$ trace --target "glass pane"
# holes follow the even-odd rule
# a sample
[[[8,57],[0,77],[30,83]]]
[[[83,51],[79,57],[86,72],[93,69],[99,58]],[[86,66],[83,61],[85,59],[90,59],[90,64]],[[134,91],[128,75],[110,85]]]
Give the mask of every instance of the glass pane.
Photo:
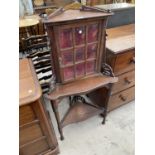
[[[69,51],[63,51],[62,54],[62,61],[63,65],[73,64],[73,51],[71,50],[67,50]]]
[[[86,71],[87,73],[91,73],[95,72],[95,61],[88,61],[86,65]]]
[[[85,59],[85,47],[80,47],[82,48],[78,48],[74,51],[76,51],[76,55],[75,58],[76,62],[79,61],[81,61]]]
[[[76,76],[84,76],[85,72],[85,63],[80,63],[82,64],[77,64],[76,67]]]
[[[72,29],[62,29],[64,30],[60,30],[59,41],[60,39],[60,48],[65,48],[72,47]]]
[[[63,72],[64,70],[64,80],[66,81],[74,78],[74,68],[72,67],[66,67],[68,68],[64,68]]]
[[[83,26],[81,27],[76,27],[75,30],[75,43],[76,45],[80,45],[85,43],[85,27]]]
[[[89,25],[88,28],[88,42],[91,42],[99,40],[98,39],[98,24],[91,24],[93,25]]]
[[[91,44],[93,45],[88,45],[87,52],[87,59],[92,58],[96,58],[97,50],[97,44]]]

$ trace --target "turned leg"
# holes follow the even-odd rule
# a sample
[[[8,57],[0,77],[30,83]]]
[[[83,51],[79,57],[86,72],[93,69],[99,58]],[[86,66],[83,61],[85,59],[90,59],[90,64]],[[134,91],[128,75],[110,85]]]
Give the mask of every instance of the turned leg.
[[[107,97],[105,102],[105,106],[103,114],[102,113],[103,119],[102,124],[105,124],[107,113],[108,104],[111,93],[112,85],[114,85],[110,83],[109,86]]]
[[[54,100],[56,101],[51,101],[51,104],[55,115],[58,127],[58,128],[60,135],[60,139],[63,140],[64,140],[64,138],[61,124],[60,119],[59,113],[58,110],[58,101]]]
[[[69,97],[69,105],[71,108],[72,104],[72,100],[70,95]]]

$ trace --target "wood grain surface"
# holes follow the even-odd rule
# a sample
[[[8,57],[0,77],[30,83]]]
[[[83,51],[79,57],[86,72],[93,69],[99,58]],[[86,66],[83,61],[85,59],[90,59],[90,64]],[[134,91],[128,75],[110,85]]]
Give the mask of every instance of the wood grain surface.
[[[19,104],[20,106],[26,104],[30,103],[40,98],[42,93],[40,85],[37,78],[36,74],[34,70],[33,65],[30,59],[25,59],[27,58],[20,60],[19,65]]]

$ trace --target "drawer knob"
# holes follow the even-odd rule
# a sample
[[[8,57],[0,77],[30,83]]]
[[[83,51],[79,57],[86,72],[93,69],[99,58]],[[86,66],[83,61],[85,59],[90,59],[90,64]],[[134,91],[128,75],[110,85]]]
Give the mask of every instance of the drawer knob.
[[[135,57],[134,57],[130,60],[130,64],[131,63],[135,64]]]
[[[126,101],[128,99],[126,98],[122,95],[119,96],[119,97],[122,101]]]
[[[126,76],[126,78],[124,78],[124,80],[126,84],[129,84],[133,81],[129,80]]]

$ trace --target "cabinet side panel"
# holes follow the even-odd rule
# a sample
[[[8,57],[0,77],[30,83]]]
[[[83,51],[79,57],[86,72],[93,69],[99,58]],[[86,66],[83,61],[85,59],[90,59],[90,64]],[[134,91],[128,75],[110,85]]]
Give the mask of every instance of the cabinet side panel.
[[[115,63],[116,59],[116,55],[115,55],[107,49],[106,50],[106,63],[112,67],[112,68],[114,72]]]
[[[48,25],[47,28],[48,36],[50,40],[51,55],[51,60],[52,70],[56,77],[56,82],[58,83],[62,80],[60,80],[59,65],[58,57],[57,53],[56,40],[55,41],[56,36],[54,35],[57,35],[57,32],[54,33],[54,28],[50,25]]]
[[[39,100],[33,104],[34,109],[36,114],[40,121],[40,125],[43,131],[43,132],[47,139],[49,145],[52,150],[56,148],[58,144],[56,138],[53,126],[52,127],[52,123],[48,122],[50,121],[48,118],[48,116],[45,108],[44,105],[43,99],[41,99]]]
[[[107,18],[105,18],[104,20],[103,18],[101,25],[101,29],[100,33],[101,33],[100,45],[99,52],[98,65],[98,69],[101,70],[101,66],[102,62],[105,62],[106,51],[105,51],[106,37],[106,33],[105,29],[106,29]]]

